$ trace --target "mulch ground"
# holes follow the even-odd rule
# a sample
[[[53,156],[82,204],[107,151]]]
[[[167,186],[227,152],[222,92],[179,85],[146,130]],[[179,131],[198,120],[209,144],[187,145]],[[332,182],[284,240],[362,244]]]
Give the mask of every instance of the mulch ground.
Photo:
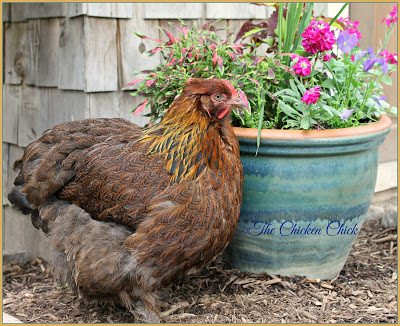
[[[270,275],[251,275],[227,268],[221,258],[197,276],[189,277],[165,289],[162,295],[165,305],[162,309],[162,322],[171,323],[313,323],[397,323],[397,235],[395,229],[382,229],[377,221],[369,221],[362,229],[344,268],[338,277],[331,281],[324,281],[294,277],[277,277]],[[28,323],[58,322],[63,323],[134,323],[134,317],[122,308],[77,298],[68,288],[62,287],[55,282],[46,262],[37,259],[22,266],[15,263],[6,263],[3,268],[3,303],[4,311]]]

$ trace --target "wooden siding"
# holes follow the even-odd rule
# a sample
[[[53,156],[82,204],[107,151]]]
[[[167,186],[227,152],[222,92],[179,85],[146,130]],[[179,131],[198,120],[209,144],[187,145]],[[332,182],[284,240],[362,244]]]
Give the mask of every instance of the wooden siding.
[[[62,122],[97,117],[121,117],[143,126],[150,120],[146,117],[133,115],[130,111],[142,101],[141,97],[133,98],[125,88],[135,72],[152,68],[161,62],[160,54],[149,57],[146,52],[157,44],[134,36],[136,32],[155,38],[166,39],[159,26],[175,32],[180,18],[188,25],[219,19],[216,26],[221,37],[236,33],[244,22],[249,19],[260,21],[267,17],[272,9],[248,3],[19,3],[3,3],[3,26],[4,54],[3,97],[3,220],[6,233],[4,253],[30,252],[32,256],[40,255],[46,258],[46,245],[40,232],[32,228],[30,221],[10,206],[6,197],[15,175],[12,169],[13,162],[21,156],[25,146],[38,137],[45,129]],[[350,5],[352,19],[360,19],[363,36],[361,43],[375,41],[383,28],[378,19],[390,9],[390,4],[360,4]],[[381,149],[381,160],[390,161],[397,158],[395,147],[397,139],[394,130]],[[333,16],[340,7],[340,3],[318,3],[315,7],[318,14]],[[395,105],[396,91],[396,86],[389,88],[389,99]],[[394,40],[389,49],[394,50]],[[374,22],[374,30],[369,22]],[[384,189],[380,183],[379,190]],[[392,166],[393,161],[386,164]]]

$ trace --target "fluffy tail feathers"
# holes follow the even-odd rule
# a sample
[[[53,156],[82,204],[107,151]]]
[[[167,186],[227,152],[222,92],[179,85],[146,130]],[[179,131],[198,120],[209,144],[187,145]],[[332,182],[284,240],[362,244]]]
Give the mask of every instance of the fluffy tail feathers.
[[[126,247],[125,241],[133,232],[124,226],[111,223],[93,220],[89,214],[79,207],[68,202],[52,198],[39,208],[38,214],[42,223],[48,226],[48,237],[55,252],[54,258],[52,263],[58,276],[65,281],[79,294],[118,302],[137,315],[141,319],[151,322],[159,322],[157,296],[153,289],[154,280],[150,271],[138,265],[135,250]]]

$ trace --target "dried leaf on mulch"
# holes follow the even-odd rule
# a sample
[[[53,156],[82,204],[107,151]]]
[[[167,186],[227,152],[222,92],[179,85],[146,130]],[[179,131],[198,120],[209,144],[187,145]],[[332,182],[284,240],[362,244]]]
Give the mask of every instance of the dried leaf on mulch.
[[[395,229],[381,229],[377,221],[370,221],[364,226],[340,275],[332,281],[327,281],[297,277],[279,277],[267,274],[254,275],[227,268],[221,258],[198,275],[188,277],[164,289],[162,293],[164,304],[162,315],[163,322],[172,323],[365,323],[397,323],[397,237]],[[3,266],[3,301],[4,311],[28,323],[60,322],[67,323],[125,323],[134,322],[133,316],[122,308],[76,297],[67,287],[62,287],[55,282],[46,262],[39,259],[22,266],[10,263]]]

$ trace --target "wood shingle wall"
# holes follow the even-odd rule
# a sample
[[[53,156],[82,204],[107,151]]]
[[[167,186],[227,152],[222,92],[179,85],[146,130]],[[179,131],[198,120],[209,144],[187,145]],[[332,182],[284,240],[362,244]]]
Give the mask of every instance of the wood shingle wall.
[[[24,147],[39,136],[46,129],[60,122],[95,117],[122,117],[141,125],[146,123],[146,118],[133,116],[129,111],[142,100],[131,96],[125,86],[133,77],[133,72],[151,68],[161,62],[159,54],[149,57],[145,52],[156,45],[151,42],[144,42],[132,33],[137,32],[153,38],[166,38],[158,27],[163,27],[175,31],[179,19],[190,25],[194,23],[214,19],[221,19],[217,24],[221,37],[237,31],[241,24],[248,19],[259,20],[269,16],[271,9],[246,3],[11,3],[3,3],[3,38],[4,42],[3,97],[3,224],[4,254],[12,254],[29,251],[31,255],[49,256],[43,235],[31,226],[29,217],[23,216],[10,206],[6,197],[14,177],[12,163],[22,155]],[[333,16],[341,5],[320,3],[315,6],[317,13]],[[348,12],[342,14],[347,17]]]
[[[12,254],[29,251],[31,255],[49,256],[44,236],[31,226],[29,217],[23,216],[10,206],[6,196],[10,190],[14,175],[12,163],[22,155],[24,147],[41,135],[44,130],[58,123],[92,117],[122,117],[141,125],[146,124],[147,118],[133,116],[129,111],[141,101],[129,95],[126,85],[133,77],[133,72],[151,68],[162,62],[159,55],[149,57],[145,52],[156,45],[151,42],[144,42],[133,33],[137,32],[155,38],[166,38],[158,27],[165,27],[174,31],[174,25],[180,18],[189,25],[209,19],[223,19],[218,23],[225,37],[227,32],[236,30],[246,19],[262,19],[268,16],[268,8],[247,4],[163,3],[3,3],[4,70],[3,81],[3,206],[4,254]]]

